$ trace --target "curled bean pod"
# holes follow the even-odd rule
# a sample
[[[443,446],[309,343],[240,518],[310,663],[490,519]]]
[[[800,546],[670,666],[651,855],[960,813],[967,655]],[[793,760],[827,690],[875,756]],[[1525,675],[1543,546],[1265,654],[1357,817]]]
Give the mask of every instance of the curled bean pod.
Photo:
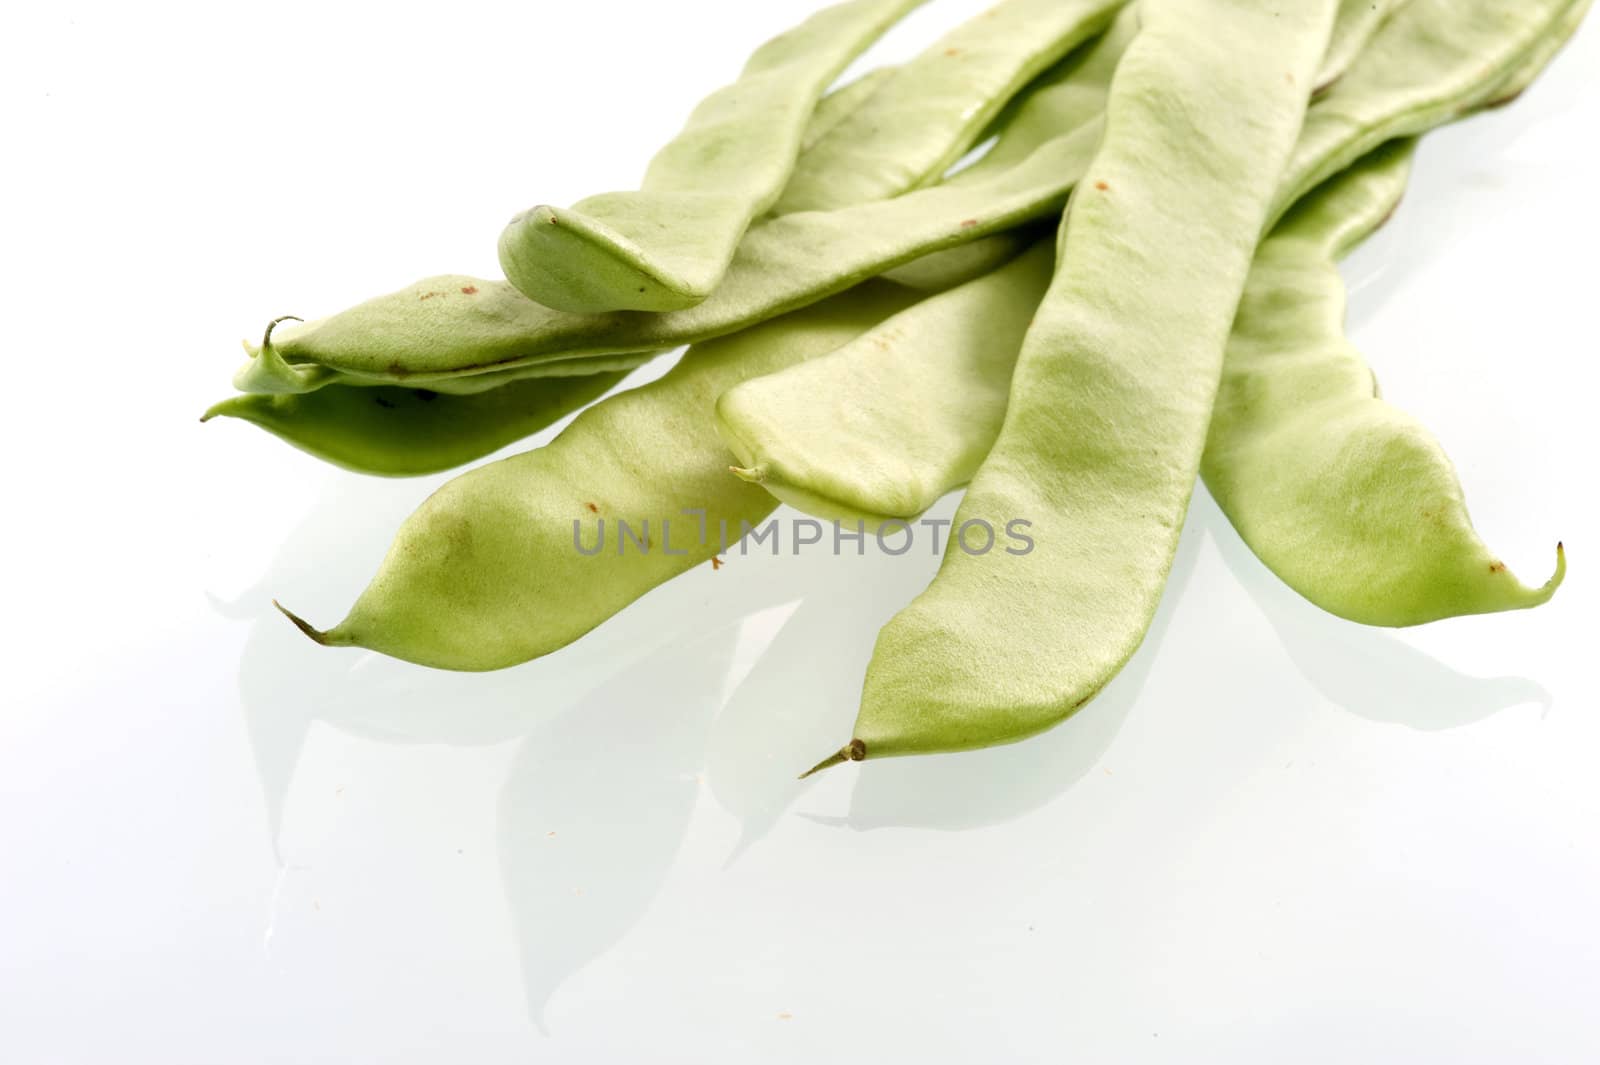
[[[741,464],[738,474],[807,513],[831,519],[865,519],[873,523],[919,515],[954,485],[965,483],[987,454],[1004,413],[1018,349],[1049,282],[1054,264],[1053,240],[1043,239],[1012,263],[986,276],[927,299],[824,357],[746,381],[723,394],[716,406],[718,428]]]
[[[1077,46],[1101,32],[1126,0],[1005,0],[954,30],[912,61],[897,69],[860,108],[843,120],[801,156],[776,208],[778,214],[828,209],[885,199],[938,180],[968,149],[1014,94]]]
[[[587,198],[568,210],[541,205],[513,218],[499,240],[500,263],[512,285],[535,301],[567,311],[597,313],[620,310],[664,311],[693,306],[708,296],[722,278],[747,227],[774,205],[793,169],[805,128],[820,95],[849,62],[922,0],[851,0],[827,8],[757,49],[737,81],[712,94],[698,106],[683,130],[653,158],[638,192],[609,193]]]
[[[1159,600],[1195,480],[1228,332],[1267,212],[1300,130],[1315,70],[1327,47],[1336,5],[1330,0],[1269,11],[1250,0],[1144,0],[1141,27],[1113,79],[1103,144],[1068,211],[1055,278],[1022,347],[1003,428],[959,507],[942,567],[931,586],[882,630],[869,668],[853,740],[818,768],[852,759],[970,749],[1019,740],[1059,722],[1098,693],[1140,644]],[[1033,548],[967,552],[964,530],[1002,530],[1029,521]],[[1196,23],[1211,28],[1203,39],[1187,32]]]
[[[1455,616],[1534,607],[1549,600],[1565,575],[1565,557],[1558,547],[1557,574],[1541,589],[1522,586],[1473,530],[1452,465],[1435,439],[1414,419],[1374,396],[1371,371],[1344,337],[1344,287],[1335,263],[1395,211],[1408,178],[1413,142],[1396,142],[1327,184],[1290,212],[1258,251],[1233,328],[1202,464],[1203,477],[1223,512],[1262,562],[1309,601],[1339,616],[1374,626],[1407,626]]]
[[[405,522],[375,577],[343,621],[326,633],[289,614],[306,635],[325,645],[362,647],[438,668],[473,671],[506,668],[569,644],[653,587],[714,557],[778,505],[768,493],[727,475],[729,457],[710,416],[715,397],[749,375],[769,372],[831,351],[910,305],[917,295],[897,286],[871,282],[826,302],[744,332],[694,347],[660,380],[606,399],[588,409],[548,445],[476,468],[448,482]]]

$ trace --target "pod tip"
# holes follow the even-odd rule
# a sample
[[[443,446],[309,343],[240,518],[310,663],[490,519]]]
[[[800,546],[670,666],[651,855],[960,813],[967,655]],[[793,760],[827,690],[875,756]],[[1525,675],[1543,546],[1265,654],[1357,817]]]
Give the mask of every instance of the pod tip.
[[[275,599],[271,603],[277,609],[306,636],[319,645],[328,646],[329,642],[326,633],[317,629],[285,607]]]
[[[866,756],[866,745],[860,739],[852,739],[850,743],[802,774],[798,779],[803,780],[833,766],[848,762],[858,762],[864,760]]]
[[[760,466],[748,467],[730,466],[729,470],[740,479],[753,484],[763,484],[766,479],[766,469]]]

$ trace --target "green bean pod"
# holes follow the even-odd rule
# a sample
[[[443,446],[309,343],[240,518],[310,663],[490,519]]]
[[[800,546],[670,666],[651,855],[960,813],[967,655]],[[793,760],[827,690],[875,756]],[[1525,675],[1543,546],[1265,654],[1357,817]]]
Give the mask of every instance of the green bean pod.
[[[1540,589],[1524,587],[1486,546],[1472,527],[1452,464],[1432,435],[1416,420],[1374,396],[1372,372],[1344,336],[1345,290],[1336,262],[1391,215],[1406,188],[1413,143],[1389,145],[1317,191],[1288,214],[1258,251],[1234,325],[1201,469],[1213,497],[1258,558],[1303,597],[1338,616],[1374,626],[1409,626],[1455,616],[1528,608],[1549,601],[1565,574],[1565,556],[1559,548],[1556,575]]]
[[[495,375],[494,384],[590,358],[655,352],[728,334],[822,299],[935,250],[958,246],[1058,213],[1098,145],[1098,128],[1080,130],[1048,140],[1018,165],[973,183],[938,185],[886,201],[828,212],[809,212],[776,218],[751,228],[719,290],[697,307],[659,314],[625,312],[591,316],[558,311],[531,301],[506,284],[461,276],[433,277],[326,318],[276,330],[269,346],[256,349],[234,380],[241,392],[302,393],[334,383],[399,384],[439,391],[471,387],[474,376]],[[602,362],[595,369],[622,368]]]
[[[638,191],[600,194],[566,209],[540,205],[513,218],[499,238],[500,263],[512,285],[533,300],[565,311],[597,313],[621,310],[662,311],[690,307],[705,299],[720,282],[747,227],[776,203],[794,167],[808,121],[821,95],[847,64],[922,0],[850,0],[827,8],[757,49],[738,80],[701,101],[681,133],[653,158]]]
[[[958,509],[943,564],[931,586],[882,630],[869,668],[853,740],[816,768],[862,758],[964,750],[1019,740],[1058,723],[1097,694],[1138,648],[1159,600],[1196,476],[1229,328],[1267,212],[1300,130],[1315,72],[1328,46],[1336,5],[1332,0],[1267,9],[1252,0],[1144,0],[1140,30],[1113,79],[1103,144],[1068,211],[1056,275],[1023,345],[1002,430]],[[1031,550],[996,543],[996,535],[1026,521]]]
[[[952,183],[975,183],[1020,164],[1041,145],[1061,135],[1092,127],[1095,132],[1081,135],[1085,140],[1099,135],[1099,123],[1114,70],[1139,27],[1137,4],[1131,3],[1122,8],[1106,33],[1067,58],[1019,97],[1013,99],[995,123],[1001,134],[988,153],[968,168],[947,179]],[[978,277],[1006,263],[1031,244],[1037,233],[1003,233],[963,246],[930,254],[883,274],[886,279],[930,291],[940,291]]]
[[[870,283],[823,303],[730,337],[695,346],[659,381],[612,396],[587,409],[549,445],[476,468],[448,482],[404,523],[376,576],[341,623],[324,633],[289,613],[300,629],[320,644],[369,648],[398,658],[444,669],[479,671],[512,666],[563,647],[664,581],[710,559],[778,506],[769,493],[728,475],[729,455],[710,416],[717,396],[748,376],[771,372],[833,350],[914,303],[916,294],[894,285]]]
[[[1019,90],[1083,42],[1100,33],[1126,0],[1005,0],[951,32],[913,60],[897,69],[859,109],[841,121],[799,158],[775,210],[780,214],[835,208],[886,199],[936,181],[972,146],[981,132]]]
[[[773,374],[752,378],[722,394],[716,405],[717,427],[742,466],[734,472],[804,512],[830,519],[879,523],[918,516],[953,486],[967,482],[987,454],[1004,413],[1018,350],[1052,276],[1054,245],[1047,237],[1006,267],[917,304],[834,352]]]

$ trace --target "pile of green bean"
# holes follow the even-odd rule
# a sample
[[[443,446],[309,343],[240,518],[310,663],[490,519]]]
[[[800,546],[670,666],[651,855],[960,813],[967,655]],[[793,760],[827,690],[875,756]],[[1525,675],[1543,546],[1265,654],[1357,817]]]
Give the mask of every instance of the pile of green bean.
[[[908,525],[948,492],[966,485],[936,579],[881,631],[852,737],[824,763],[970,749],[1023,740],[1089,704],[1141,644],[1162,593],[1197,476],[1202,478],[1241,537],[1271,570],[1312,604],[1358,623],[1393,627],[1542,604],[1557,590],[1566,563],[1540,588],[1521,584],[1473,530],[1451,462],[1422,425],[1379,398],[1372,374],[1344,336],[1345,294],[1336,263],[1395,211],[1421,134],[1519,95],[1576,31],[1590,0],[1362,0],[1004,0],[908,61],[833,87],[843,70],[921,0],[845,0],[760,46],[735,82],[709,95],[649,165],[640,188],[519,213],[499,237],[505,281],[440,275],[316,321],[275,320],[234,380],[240,393],[207,412],[251,421],[302,450],[356,472],[419,475],[471,462],[582,410],[549,444],[471,470],[446,483],[404,523],[379,571],[340,624],[323,631],[284,611],[312,639],[457,671],[507,668],[564,647],[664,581],[725,554],[782,503],[869,536]],[[585,550],[580,524],[657,522],[662,539]],[[607,396],[636,366],[687,343],[688,352],[659,380]],[[1027,549],[967,550],[965,532],[1021,527]],[[675,545],[661,518],[698,531]]]

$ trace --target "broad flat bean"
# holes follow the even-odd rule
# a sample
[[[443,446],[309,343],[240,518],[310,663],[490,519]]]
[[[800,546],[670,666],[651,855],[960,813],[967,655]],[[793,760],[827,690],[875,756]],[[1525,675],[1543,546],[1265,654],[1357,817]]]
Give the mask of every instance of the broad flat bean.
[[[1102,31],[1125,0],[1005,0],[951,32],[913,60],[897,69],[860,108],[843,120],[800,157],[775,210],[779,213],[830,209],[892,197],[938,180],[971,146],[1014,94],[1076,47]]]
[[[1557,574],[1540,589],[1525,588],[1481,540],[1473,528],[1451,463],[1435,439],[1414,419],[1374,396],[1371,371],[1344,336],[1345,292],[1336,262],[1394,212],[1409,174],[1412,142],[1398,142],[1332,180],[1290,212],[1258,250],[1233,329],[1202,464],[1202,475],[1216,501],[1258,558],[1300,594],[1333,614],[1371,625],[1406,626],[1455,616],[1532,607],[1547,602],[1562,580],[1566,562],[1559,548]]]
[[[377,574],[340,625],[324,633],[290,614],[303,632],[324,645],[364,647],[421,664],[456,670],[490,670],[514,665],[563,647],[657,585],[715,556],[720,543],[719,524],[726,522],[730,543],[739,537],[742,522],[758,523],[778,505],[769,493],[727,475],[728,453],[715,429],[711,408],[717,396],[746,377],[775,370],[831,351],[915,302],[915,292],[873,281],[833,299],[741,333],[695,346],[661,379],[590,406],[549,445],[470,470],[447,483],[404,523]],[[617,521],[654,540],[646,551],[632,545],[618,554]],[[581,523],[584,548],[592,548],[602,519],[611,533],[601,554],[587,556],[574,546],[576,523]],[[704,528],[686,510],[704,510]]]
[[[747,227],[776,203],[793,169],[807,123],[823,91],[856,56],[922,0],[850,0],[825,9],[756,50],[738,80],[712,94],[697,107],[682,132],[654,157],[637,192],[615,192],[587,198],[568,210],[541,205],[514,217],[500,237],[500,263],[513,287],[546,306],[577,312],[660,311],[695,306],[718,285]]]
[[[752,378],[723,394],[716,404],[718,428],[743,467],[735,472],[803,511],[830,519],[881,521],[919,516],[954,484],[966,483],[988,452],[1004,412],[1018,349],[1050,280],[1054,263],[1053,239],[1046,238],[1004,268],[917,304],[832,353],[769,375]]]
[[[1314,73],[1328,45],[1336,4],[1331,0],[1268,9],[1253,0],[1143,0],[1140,29],[1113,79],[1103,144],[1068,210],[1056,276],[1022,347],[1003,427],[956,515],[953,541],[931,586],[883,629],[875,649],[852,742],[822,765],[861,758],[961,750],[1020,740],[1060,721],[1097,694],[1140,644],[1161,593],[1197,471],[1228,331],[1271,200],[1300,130]],[[1014,520],[1031,521],[1032,552],[970,555],[955,545],[969,521],[1003,530]]]

